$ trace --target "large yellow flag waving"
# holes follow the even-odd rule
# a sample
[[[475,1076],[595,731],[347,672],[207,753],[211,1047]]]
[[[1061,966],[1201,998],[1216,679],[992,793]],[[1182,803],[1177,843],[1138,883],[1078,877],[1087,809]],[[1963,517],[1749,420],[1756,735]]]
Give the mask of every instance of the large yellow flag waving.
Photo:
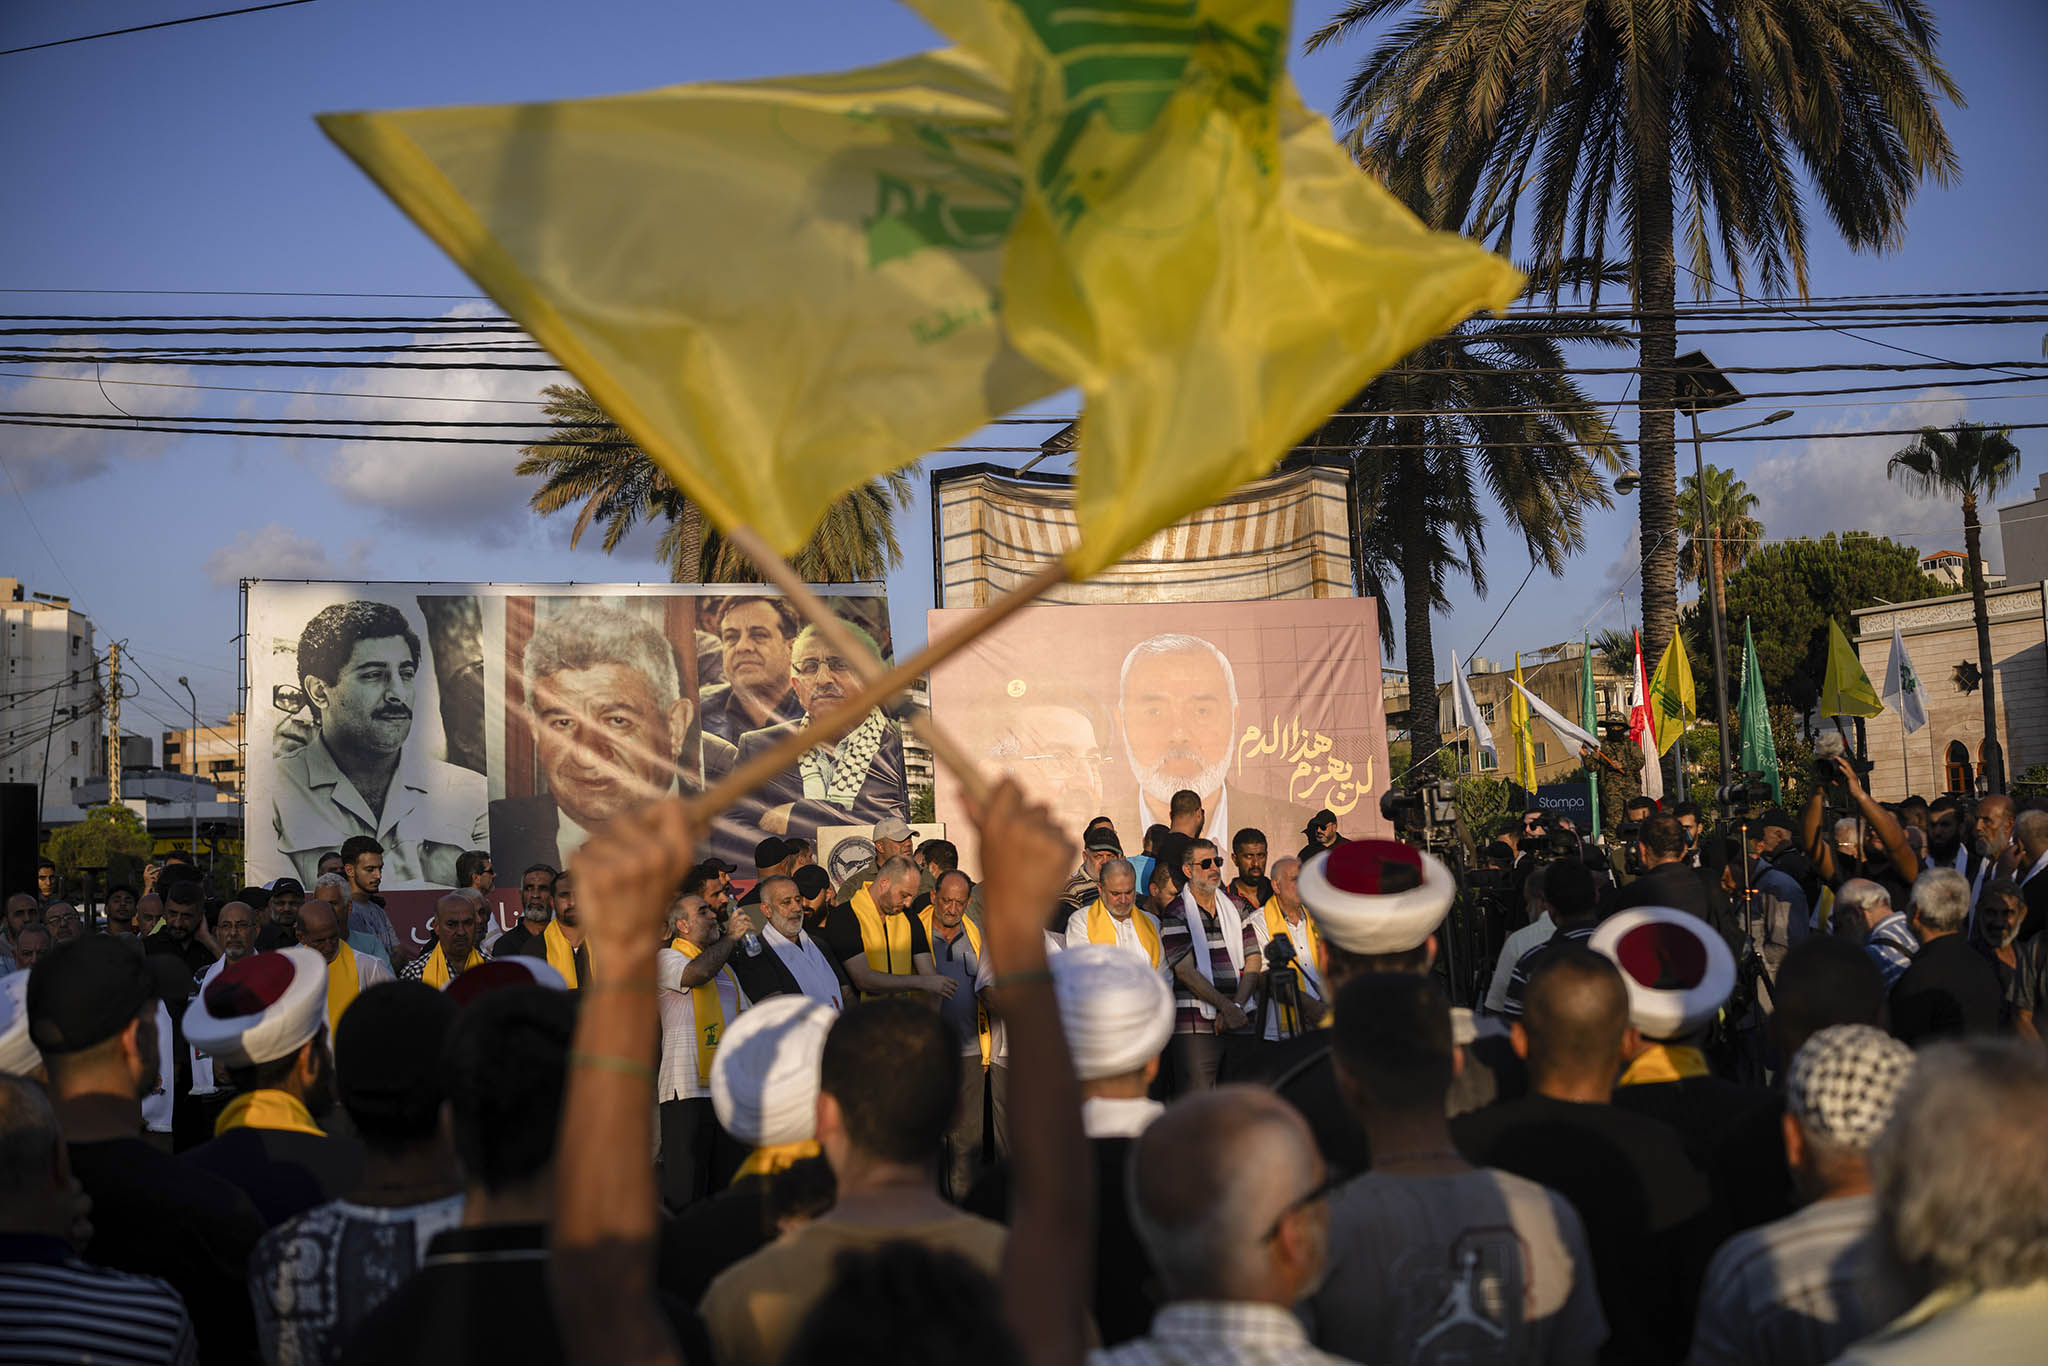
[[[1883,709],[1883,705],[1848,639],[1834,619],[1830,618],[1828,653],[1818,710],[1820,716],[1877,716]]]
[[[1688,659],[1679,635],[1674,631],[1650,685],[1650,704],[1655,716],[1655,728],[1659,754],[1668,753],[1681,735],[1697,718],[1696,690]]]
[[[1513,780],[1528,792],[1533,792],[1536,785],[1534,746],[1529,706],[1522,693],[1516,689],[1509,698],[1510,726],[1515,756]],[[1516,651],[1514,681],[1518,684],[1525,684],[1520,653]]]
[[[572,373],[717,525],[751,525],[785,556],[800,547],[824,510],[847,491],[1063,386],[1013,349],[998,320],[1003,250],[1023,189],[1011,149],[1009,93],[981,61],[951,50],[833,75],[671,88],[601,99],[323,117],[322,125],[461,266]]]
[[[1459,237],[1430,231],[1350,160],[1284,74],[1289,0],[1092,0],[912,0],[941,29],[1015,76],[1016,144],[1027,187],[1005,266],[1006,324],[1020,349],[1050,371],[1080,382],[1087,399],[1078,455],[1077,515],[1084,543],[1070,559],[1079,575],[1111,565],[1151,534],[1269,471],[1286,449],[1383,368],[1479,308],[1506,306],[1522,283],[1510,266]]]

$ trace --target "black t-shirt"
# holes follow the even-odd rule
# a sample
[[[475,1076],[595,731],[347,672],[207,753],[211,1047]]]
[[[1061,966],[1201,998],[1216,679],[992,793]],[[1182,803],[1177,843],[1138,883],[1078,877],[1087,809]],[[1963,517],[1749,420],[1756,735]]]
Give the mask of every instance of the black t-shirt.
[[[434,1236],[421,1268],[362,1322],[339,1356],[342,1366],[528,1366],[549,1366],[567,1359],[548,1286],[547,1228],[543,1224],[453,1229]],[[711,1361],[708,1339],[694,1310],[663,1293],[659,1299],[686,1362]]]
[[[693,1202],[673,1218],[664,1220],[658,1232],[657,1288],[692,1307],[700,1303],[711,1282],[725,1270],[772,1241],[777,1233],[767,1206],[768,1178],[751,1174],[704,1199]]]
[[[1739,934],[1727,901],[1718,880],[1681,861],[1656,866],[1616,890],[1607,909],[1607,913],[1640,906],[1666,906],[1693,914],[1714,927],[1732,947],[1739,941]]]
[[[1630,1366],[1682,1362],[1687,1354],[1700,1283],[1714,1243],[1709,1187],[1669,1125],[1610,1105],[1568,1102],[1534,1094],[1470,1113],[1451,1121],[1453,1140],[1471,1163],[1504,1169],[1554,1189],[1572,1203],[1584,1224],[1600,1297],[1612,1330],[1600,1360]]]
[[[1785,1216],[1793,1210],[1794,1194],[1786,1162],[1782,1132],[1783,1098],[1764,1087],[1744,1085],[1715,1076],[1694,1076],[1675,1081],[1617,1087],[1613,1105],[1664,1122],[1679,1134],[1688,1154],[1707,1177],[1724,1237]]]
[[[858,918],[849,905],[836,905],[823,927],[824,945],[833,962],[841,964],[866,953]],[[908,916],[911,958],[932,953],[928,937],[920,920]],[[890,965],[895,972],[907,974],[915,971],[912,961]]]
[[[361,1184],[365,1173],[362,1144],[351,1138],[277,1130],[238,1127],[182,1153],[177,1160],[241,1186],[271,1228],[308,1209],[345,1195]]]
[[[247,1284],[247,1260],[266,1227],[257,1209],[239,1188],[215,1175],[168,1156],[139,1138],[68,1144],[71,1169],[92,1203],[93,1238],[83,1254],[88,1261],[118,1270],[160,1277],[180,1293],[191,1317],[202,1363],[206,1366],[247,1366],[258,1358],[257,1338]]]
[[[1959,932],[1928,939],[1888,994],[1892,1034],[1913,1047],[1959,1036],[1996,1033],[2000,1027],[2002,1003],[1997,973]]]

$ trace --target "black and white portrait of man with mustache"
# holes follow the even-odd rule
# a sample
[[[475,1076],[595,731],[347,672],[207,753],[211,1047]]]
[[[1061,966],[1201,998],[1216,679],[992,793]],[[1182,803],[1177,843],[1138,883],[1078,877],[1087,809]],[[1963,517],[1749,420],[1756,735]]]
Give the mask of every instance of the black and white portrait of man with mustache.
[[[384,602],[354,600],[328,605],[307,622],[298,642],[296,672],[316,730],[305,745],[278,760],[272,811],[277,847],[306,885],[317,879],[319,858],[353,836],[371,836],[383,846],[384,887],[453,886],[457,858],[484,839],[487,790],[483,774],[427,756],[411,744],[421,656],[421,639],[400,609]]]

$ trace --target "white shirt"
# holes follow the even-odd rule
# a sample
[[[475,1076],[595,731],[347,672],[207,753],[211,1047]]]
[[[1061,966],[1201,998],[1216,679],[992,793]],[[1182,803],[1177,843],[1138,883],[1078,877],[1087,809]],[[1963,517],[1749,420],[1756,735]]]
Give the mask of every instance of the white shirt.
[[[1547,910],[1534,921],[1512,932],[1506,937],[1492,976],[1484,1006],[1488,1013],[1503,1016],[1513,970],[1524,954],[1549,940],[1555,932],[1555,924]]]
[[[196,1095],[211,1093],[217,1088],[211,1056],[187,1045],[191,1056],[191,1068],[192,1084],[189,1093]],[[203,992],[226,966],[226,960],[223,955],[203,970],[196,987],[195,995]]]
[[[1081,1108],[1084,1131],[1089,1139],[1136,1138],[1163,1112],[1164,1105],[1146,1097],[1130,1098],[1093,1097],[1083,1100]]]
[[[173,1129],[173,1092],[175,1075],[173,1026],[167,1007],[159,999],[156,1012],[159,1054],[159,1077],[155,1089],[141,1099],[141,1107],[147,1132],[170,1134]]]
[[[2044,866],[2048,866],[2048,852],[2044,852],[2042,856],[2036,860],[2025,874],[2018,879],[2019,884],[2023,887],[2035,876],[2043,870]]]
[[[1137,930],[1136,917],[1142,915],[1150,922],[1156,939],[1159,929],[1158,920],[1149,912],[1134,906],[1131,916],[1119,919],[1110,911],[1110,918],[1114,927],[1116,944],[1145,955],[1149,964],[1151,956]],[[1083,948],[1090,943],[1088,923],[1090,907],[1078,910],[1071,914],[1067,921],[1062,948]]]
[[[762,930],[762,939],[791,973],[803,993],[811,999],[836,1010],[843,1009],[842,988],[825,955],[800,927],[795,942],[782,935],[771,922]]]
[[[1313,948],[1308,938],[1307,916],[1304,909],[1300,923],[1288,922],[1282,912],[1282,921],[1295,948],[1295,962],[1301,967],[1308,998],[1318,1001],[1323,1000],[1319,972]],[[1262,960],[1266,959],[1265,949],[1270,939],[1263,908],[1257,908],[1248,918],[1261,951]],[[1263,1038],[1270,1043],[1280,1040],[1281,1010],[1269,1002]]]
[[[709,1079],[698,1074],[698,1026],[691,988],[682,987],[680,977],[691,960],[673,948],[661,948],[656,957],[657,996],[662,1028],[662,1044],[657,1101],[709,1098]],[[745,1007],[746,1001],[731,971],[721,966],[713,980],[728,1027]]]

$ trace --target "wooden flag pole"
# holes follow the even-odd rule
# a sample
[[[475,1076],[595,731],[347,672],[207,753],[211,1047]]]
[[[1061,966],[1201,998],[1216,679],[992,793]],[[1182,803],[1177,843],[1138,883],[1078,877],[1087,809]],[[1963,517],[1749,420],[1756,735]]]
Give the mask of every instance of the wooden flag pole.
[[[1069,580],[1064,559],[1050,562],[950,634],[928,642],[924,650],[868,681],[852,699],[790,734],[733,769],[716,784],[690,801],[694,819],[706,822],[788,768],[816,744],[832,742],[854,729],[874,707],[880,705],[1057,585]]]
[[[833,649],[847,658],[864,683],[873,683],[886,675],[886,668],[827,603],[814,592],[788,561],[774,551],[754,529],[742,526],[727,532],[728,541],[746,555],[822,635]],[[934,722],[927,711],[911,715],[910,726],[929,745],[935,758],[949,769],[974,801],[985,803],[992,788],[969,753]],[[1067,577],[1062,566],[1056,583]]]

